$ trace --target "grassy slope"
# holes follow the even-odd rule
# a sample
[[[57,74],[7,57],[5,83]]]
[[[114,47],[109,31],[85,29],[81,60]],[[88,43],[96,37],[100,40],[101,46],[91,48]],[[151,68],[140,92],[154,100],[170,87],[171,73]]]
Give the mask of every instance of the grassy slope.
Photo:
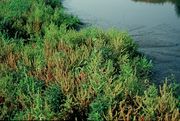
[[[92,28],[88,28],[78,31],[74,30],[80,23],[76,17],[66,14],[59,0],[2,0],[0,3],[0,89],[0,119],[35,119],[86,120],[143,120],[165,120],[175,121],[180,118],[178,107],[179,107],[179,101],[176,97],[180,96],[174,92],[176,85],[166,83],[158,88],[154,85],[149,83],[149,74],[152,64],[144,57],[137,53],[137,47],[130,37],[125,33],[112,30],[105,32],[99,29]]]

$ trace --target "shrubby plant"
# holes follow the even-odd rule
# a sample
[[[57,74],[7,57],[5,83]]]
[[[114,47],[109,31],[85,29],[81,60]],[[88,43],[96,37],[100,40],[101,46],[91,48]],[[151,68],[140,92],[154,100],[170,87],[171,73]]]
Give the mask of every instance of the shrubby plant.
[[[87,28],[78,30],[80,22],[77,18],[64,12],[63,5],[57,0],[7,0],[5,1],[0,1],[0,30],[0,119],[5,120],[55,120],[127,120],[135,120],[144,121],[142,120],[177,121],[180,119],[179,106],[179,93],[177,84],[170,84],[166,82],[159,87],[151,83],[150,74],[152,66],[152,62],[148,60],[141,54],[137,50],[137,46],[133,41],[130,36],[126,33],[115,30],[104,31],[96,28]]]

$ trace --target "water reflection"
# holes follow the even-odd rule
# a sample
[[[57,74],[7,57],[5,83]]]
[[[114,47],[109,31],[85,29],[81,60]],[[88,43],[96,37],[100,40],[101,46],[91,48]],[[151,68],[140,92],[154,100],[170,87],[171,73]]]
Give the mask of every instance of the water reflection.
[[[156,4],[157,3],[162,4],[167,2],[171,3],[175,5],[175,10],[178,17],[180,17],[180,0],[132,0],[136,2],[141,2],[152,3]]]
[[[175,11],[176,11],[178,17],[180,17],[180,5],[176,5],[175,7]]]

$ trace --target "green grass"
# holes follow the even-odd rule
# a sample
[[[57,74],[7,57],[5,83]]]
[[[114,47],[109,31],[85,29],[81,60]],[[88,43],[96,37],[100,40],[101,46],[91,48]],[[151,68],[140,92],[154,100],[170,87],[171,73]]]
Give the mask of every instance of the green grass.
[[[137,46],[128,34],[114,30],[110,30],[106,32],[100,29],[94,28],[87,28],[76,31],[80,23],[77,18],[64,12],[64,9],[58,0],[7,0],[5,1],[0,1],[0,53],[0,119],[5,120],[21,120],[25,119],[32,120],[44,119],[61,120],[98,120],[161,120],[178,121],[180,118],[179,110],[180,106],[178,89],[179,85],[175,84],[169,84],[166,82],[162,85],[158,87],[150,82],[150,72],[153,64],[141,54],[137,52]]]

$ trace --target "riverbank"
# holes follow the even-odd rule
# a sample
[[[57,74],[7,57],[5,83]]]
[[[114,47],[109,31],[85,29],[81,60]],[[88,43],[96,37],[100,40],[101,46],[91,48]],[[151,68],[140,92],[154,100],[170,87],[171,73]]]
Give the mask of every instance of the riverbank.
[[[174,84],[170,84],[164,83],[160,88],[150,82],[149,76],[152,66],[150,61],[137,52],[137,46],[128,34],[113,30],[106,32],[102,30],[94,28],[87,28],[76,31],[80,23],[79,19],[64,12],[64,8],[59,2],[59,0],[28,0],[9,0],[5,1],[0,1],[0,76],[0,119],[29,120],[47,119],[60,120],[139,120],[179,120],[179,95]]]
[[[88,25],[93,26],[97,26],[104,29],[105,31],[112,27],[116,28],[121,31],[126,31],[133,39],[138,45],[138,51],[145,54],[147,56],[152,60],[153,64],[152,75],[153,73],[152,80],[157,84],[162,84],[165,78],[166,77],[170,78],[180,84],[180,63],[179,65],[180,59],[180,55],[179,51],[180,45],[180,22],[178,6],[179,6],[178,0],[168,0],[169,2],[165,0],[136,0],[136,2],[133,0],[113,0],[109,1],[99,0],[88,0],[84,1],[80,0],[69,0],[67,1],[63,1],[63,5],[69,13],[77,16],[80,20]],[[100,4],[103,7],[99,7]]]

